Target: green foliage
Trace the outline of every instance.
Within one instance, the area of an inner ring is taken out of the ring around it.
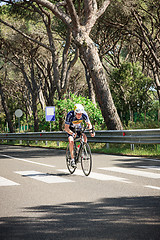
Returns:
[[[128,124],[127,129],[147,129],[160,128],[160,122],[158,120],[158,115],[159,103],[158,101],[154,101],[150,107],[149,107],[147,112],[143,112],[139,113],[135,112],[133,115],[133,121],[128,121]]]
[[[69,111],[73,110],[75,104],[78,103],[82,104],[84,107],[86,112],[88,113],[91,123],[94,124],[97,129],[101,129],[101,126],[104,122],[101,112],[98,106],[96,106],[92,103],[90,99],[85,97],[79,96],[77,96],[73,94],[71,94],[71,97],[66,99],[61,100],[57,100],[56,105],[56,122],[59,121],[60,118],[64,118],[62,119],[65,120],[66,115]],[[58,123],[55,124],[58,125]]]
[[[5,118],[5,114],[4,113],[0,113],[0,132],[4,132],[3,131],[6,126]]]
[[[61,130],[60,127],[60,121],[64,124],[66,116],[69,111],[73,110],[74,106],[76,103],[80,103],[84,106],[85,110],[88,114],[91,122],[95,127],[98,131],[102,129],[102,125],[104,125],[104,120],[102,116],[100,108],[92,103],[90,99],[81,96],[77,96],[73,94],[71,94],[70,98],[67,98],[55,101],[55,121],[51,122],[51,130],[53,131],[57,131]],[[50,122],[46,121],[45,112],[38,106],[39,129],[39,131],[50,131]],[[29,131],[34,131],[33,126],[34,125],[33,116],[27,121],[27,119],[25,122],[25,117],[24,115],[21,119],[21,123],[25,124],[29,124]]]
[[[152,108],[153,110],[153,106],[152,106],[154,101],[153,96],[151,89],[153,82],[152,78],[146,77],[141,71],[141,67],[140,69],[139,63],[135,63],[123,62],[125,63],[121,64],[120,68],[116,68],[112,70],[110,84],[112,95],[114,99],[115,104],[117,108],[118,112],[123,112],[123,115],[127,115],[129,113],[134,112],[138,112],[142,114],[147,111],[148,111]]]
[[[32,20],[30,19],[37,21],[37,15],[33,10],[32,12],[31,4],[29,2],[25,1],[16,1],[14,4],[8,5],[7,4],[2,6],[1,11],[3,13],[7,15],[9,16],[7,17],[12,16],[17,22],[17,19],[25,19],[27,21]],[[33,2],[32,4],[34,4]]]
[[[113,81],[113,85],[111,80],[111,86],[112,92],[116,92],[116,96],[118,91],[114,91],[113,87],[115,88],[116,86],[116,90],[118,90],[118,86],[123,88],[124,92],[122,97],[125,102],[129,105],[130,105],[132,109],[140,109],[148,107],[147,104],[149,100],[148,92],[151,86],[152,86],[153,80],[150,78],[145,76],[141,71],[141,69],[138,63],[133,63],[125,62],[117,69],[113,69],[111,77]],[[118,95],[122,95],[122,91],[118,93],[121,93]],[[122,105],[121,102],[120,105]]]

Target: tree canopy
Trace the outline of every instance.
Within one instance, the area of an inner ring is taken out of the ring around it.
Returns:
[[[142,0],[126,1],[121,0],[103,1],[88,0],[74,1],[70,0],[62,1],[49,1],[45,0],[25,1],[7,1],[1,1],[8,4],[0,7],[1,15],[0,59],[1,75],[1,98],[5,104],[5,108],[9,115],[9,110],[11,113],[11,118],[17,105],[21,102],[27,117],[32,113],[34,118],[34,130],[38,131],[39,127],[38,106],[39,104],[44,111],[45,106],[54,105],[57,99],[62,100],[66,98],[70,98],[70,92],[85,95],[89,95],[93,102],[98,101],[105,123],[109,129],[122,129],[122,124],[119,116],[121,111],[144,111],[148,108],[149,102],[153,100],[149,95],[150,89],[156,89],[158,98],[160,99],[159,88],[160,90],[159,75],[159,53],[160,43],[159,36],[160,32],[159,27],[160,18],[159,14],[160,4],[158,0],[140,1]],[[13,89],[10,97],[7,91],[7,84],[13,81]],[[15,101],[15,105],[10,102]]]

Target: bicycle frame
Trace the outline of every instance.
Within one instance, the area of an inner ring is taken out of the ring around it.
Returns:
[[[75,151],[76,150],[77,150],[76,142],[80,142],[80,146],[79,147],[78,152],[77,152],[73,155],[75,155],[75,162],[78,163],[79,161],[80,154],[84,141],[84,139],[83,134],[82,136],[74,140]]]

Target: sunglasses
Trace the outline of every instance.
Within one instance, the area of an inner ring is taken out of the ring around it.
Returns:
[[[76,113],[76,115],[82,115],[82,113]]]

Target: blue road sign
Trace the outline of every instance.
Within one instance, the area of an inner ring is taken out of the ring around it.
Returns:
[[[53,106],[48,106],[50,107],[46,107],[45,110],[46,117],[46,121],[55,121],[55,107]]]

